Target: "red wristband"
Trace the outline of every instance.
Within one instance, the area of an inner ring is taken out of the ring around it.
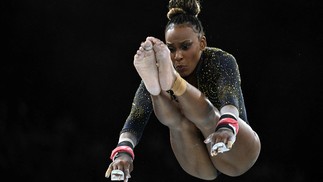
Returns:
[[[239,129],[239,125],[236,119],[234,119],[230,117],[227,117],[222,119],[217,123],[216,130],[216,131],[221,128],[224,127],[232,129],[234,134],[237,134]]]
[[[120,152],[125,152],[131,155],[132,159],[134,159],[135,155],[134,157],[134,153],[131,147],[127,146],[119,146],[115,148],[112,152],[110,158],[112,160],[114,160],[114,157]]]

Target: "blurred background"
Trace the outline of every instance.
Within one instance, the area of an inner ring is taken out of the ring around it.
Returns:
[[[129,112],[134,94],[140,81],[132,63],[133,57],[141,42],[148,36],[154,36],[163,40],[163,33],[166,22],[167,0],[117,1],[99,0],[95,1],[85,0],[33,0],[27,1],[11,0],[1,2],[2,56],[0,66],[0,176],[7,181],[25,180],[36,182],[56,182],[61,181],[98,182],[111,181],[103,176],[110,162],[109,155],[117,144],[119,133]],[[232,178],[223,175],[214,181],[229,182],[260,181],[264,182],[280,181],[303,182],[320,181],[319,173],[322,158],[318,139],[322,138],[320,126],[322,122],[322,60],[321,55],[323,38],[322,27],[323,17],[322,4],[319,0],[274,1],[258,1],[254,0],[236,1],[203,0],[200,18],[205,27],[208,45],[220,48],[234,55],[239,64],[245,101],[250,124],[258,133],[262,142],[262,151],[256,164],[246,173],[241,176]],[[197,182],[202,181],[189,175],[182,170],[176,160],[170,147],[168,129],[156,120],[153,114],[141,140],[135,151],[136,157],[130,182],[155,181]]]

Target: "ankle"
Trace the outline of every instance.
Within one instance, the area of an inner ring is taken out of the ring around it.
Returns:
[[[175,96],[179,96],[183,95],[187,88],[187,84],[186,80],[184,80],[176,71],[175,75],[176,74],[174,83],[173,84],[171,89]]]

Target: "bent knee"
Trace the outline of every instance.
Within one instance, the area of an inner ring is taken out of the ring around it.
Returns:
[[[247,172],[256,162],[257,161],[260,154],[261,146],[260,142],[258,142],[252,153],[248,155],[247,159],[243,162],[237,163],[232,163],[229,168],[229,166],[227,166],[225,170],[221,171],[223,173],[229,176],[234,177],[239,176]]]

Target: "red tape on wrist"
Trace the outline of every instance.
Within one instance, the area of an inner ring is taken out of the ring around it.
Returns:
[[[119,146],[115,148],[112,152],[110,158],[112,160],[114,160],[115,156],[120,152],[125,152],[131,155],[131,156],[133,160],[135,156],[132,148],[128,146]]]
[[[216,127],[216,131],[221,128],[224,127],[231,129],[232,129],[234,134],[237,134],[239,129],[238,121],[232,118],[228,117],[229,118],[224,118],[222,119],[218,122]]]

